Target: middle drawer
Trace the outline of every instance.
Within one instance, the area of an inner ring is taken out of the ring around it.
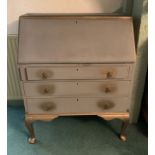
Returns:
[[[129,93],[129,89],[130,81],[55,81],[53,82],[24,82],[24,88],[25,96],[28,97],[35,98],[35,97],[39,98],[53,96],[84,96],[93,97],[91,96],[97,97],[101,97],[105,96],[107,97],[118,96],[127,97]]]

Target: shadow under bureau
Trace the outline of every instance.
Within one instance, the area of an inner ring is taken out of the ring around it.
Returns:
[[[96,115],[106,120],[116,119],[121,119],[123,122],[120,134],[120,138],[124,141],[126,140],[125,130],[129,122],[130,114],[132,84],[134,71],[135,57],[136,59],[134,40],[132,17],[110,16],[111,17],[99,15],[95,16],[89,15],[42,15],[28,14],[26,15],[20,16],[19,25],[19,36],[18,59],[18,63],[25,108],[25,122],[30,134],[29,142],[35,144],[36,140],[33,128],[33,122],[38,120],[49,121],[61,116],[82,115]]]

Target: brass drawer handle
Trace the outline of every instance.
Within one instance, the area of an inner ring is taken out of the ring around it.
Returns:
[[[107,110],[112,109],[115,105],[112,101],[106,100],[102,100],[98,102],[97,105],[101,108],[105,110]]]
[[[104,84],[106,85],[101,85],[100,87],[100,91],[101,91],[107,94],[110,93],[114,93],[117,89],[116,85],[112,84]]]
[[[48,77],[48,76],[46,72],[42,72],[41,75],[42,79],[47,79]]]
[[[48,70],[39,70],[39,72],[37,72],[37,75],[43,80],[45,80],[49,78],[53,75],[52,71]]]
[[[56,105],[52,102],[47,102],[43,103],[39,105],[40,109],[42,109],[42,110],[47,112],[48,111],[54,110],[56,107]]]
[[[106,74],[106,78],[109,78],[107,79],[112,78],[112,73],[111,72],[107,72]]]
[[[42,86],[38,86],[38,89],[39,93],[46,95],[51,94],[53,94],[55,91],[55,86],[53,85],[40,85]]]
[[[111,89],[107,87],[106,89],[105,87],[105,93],[110,93],[111,91]]]
[[[47,88],[46,88],[42,91],[46,94],[47,94],[51,91]]]

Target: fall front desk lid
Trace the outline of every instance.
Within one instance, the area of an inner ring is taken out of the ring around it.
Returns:
[[[133,23],[131,17],[123,17],[115,16],[117,17],[93,16],[56,16],[52,15],[38,16],[29,15],[27,16],[21,16],[19,19],[19,24],[18,57],[18,63],[131,63],[135,62],[135,47],[134,40]]]

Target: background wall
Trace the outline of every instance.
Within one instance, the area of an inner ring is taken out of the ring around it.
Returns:
[[[129,13],[132,5],[132,0],[8,0],[8,34],[17,34],[18,26],[18,19],[20,15],[27,13],[116,13],[125,14]]]
[[[22,99],[17,68],[17,41],[18,19],[20,15],[27,13],[89,13],[94,14],[98,13],[114,15],[116,14],[123,15],[132,15],[134,18],[135,34],[137,50],[137,58],[134,81],[134,88],[132,97],[131,120],[132,122],[136,122],[138,118],[140,109],[142,96],[144,88],[144,83],[146,74],[147,66],[147,8],[147,0],[43,0],[8,0],[8,58],[8,75],[7,82],[8,80],[7,90],[8,100],[17,100]]]
[[[132,103],[131,113],[132,111],[131,120],[133,120],[135,123],[138,119],[139,113],[141,106],[142,98],[144,90],[145,81],[147,72],[148,62],[148,0],[134,0],[132,15],[134,17],[135,35],[137,55],[135,70],[134,82],[132,96]]]
[[[8,0],[8,10],[7,8],[8,14],[7,22],[8,28],[8,62],[7,60],[8,66],[8,72],[7,85],[8,89],[7,94],[8,100],[15,100],[22,99],[21,91],[19,83],[19,79],[17,67],[17,42],[18,36],[17,38],[18,28],[18,19],[20,15],[27,13],[87,13],[96,14],[100,13],[105,14],[118,14],[122,15],[127,14],[131,14],[132,4],[132,0]]]

